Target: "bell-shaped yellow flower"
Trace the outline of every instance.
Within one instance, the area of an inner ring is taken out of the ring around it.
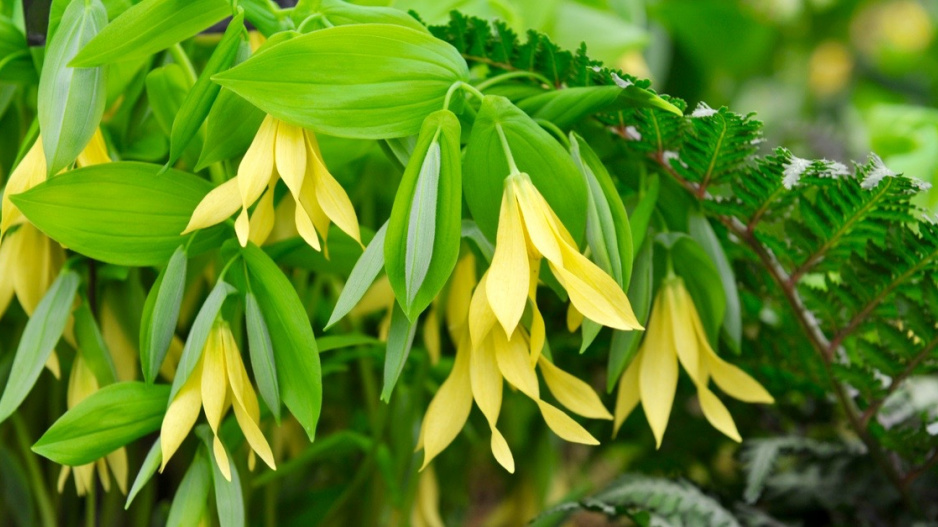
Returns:
[[[730,413],[708,386],[711,379],[723,392],[741,401],[755,403],[771,403],[775,400],[760,384],[742,370],[720,358],[711,347],[692,299],[681,278],[672,275],[665,279],[655,299],[644,339],[635,358],[621,377],[617,397],[614,425],[616,432],[640,400],[659,448],[666,429],[678,381],[678,361],[697,387],[700,406],[705,416],[714,427],[736,441],[741,439]]]
[[[526,174],[516,173],[506,177],[500,211],[495,250],[485,290],[493,310],[506,335],[512,335],[517,327],[529,296],[533,299],[531,283],[535,283],[541,257],[546,258],[553,274],[568,293],[571,303],[586,317],[600,324],[622,330],[642,329],[625,294],[615,281],[579,251],[572,237]]]
[[[91,463],[77,467],[63,466],[58,479],[58,491],[62,492],[69,474],[74,473],[77,494],[84,497],[94,484],[94,476],[96,469],[103,488],[107,493],[110,489],[110,478],[108,472],[109,467],[121,493],[127,494],[128,463],[126,449],[122,447],[107,455]],[[99,387],[96,377],[82,357],[78,355],[73,363],[67,391],[67,405],[70,410],[87,397],[98,391]]]
[[[311,131],[266,116],[239,166],[237,176],[213,189],[197,206],[182,234],[214,225],[225,220],[241,209],[234,226],[242,247],[251,241],[259,245],[268,237],[274,227],[274,188],[279,178],[283,180],[297,204],[294,219],[297,231],[310,246],[321,251],[319,236],[326,243],[329,225],[333,222],[353,239],[360,242],[360,233],[356,213],[345,191],[326,168],[315,136]],[[249,218],[248,210],[256,201],[257,205]]]
[[[484,275],[469,300],[475,280],[475,263],[466,258],[454,272],[447,311],[447,321],[451,335],[457,344],[455,363],[449,376],[440,388],[428,407],[418,441],[418,449],[424,448],[424,468],[438,454],[449,445],[465,424],[474,401],[488,421],[492,434],[491,447],[496,460],[509,472],[514,472],[514,461],[508,444],[496,426],[501,407],[504,379],[535,402],[549,427],[559,436],[568,441],[586,444],[598,444],[597,440],[564,412],[542,399],[536,372],[539,368],[549,390],[559,402],[572,411],[585,417],[603,419],[613,418],[588,384],[560,369],[544,356],[533,352],[532,347],[544,344],[542,337],[539,344],[520,326],[509,337],[498,323],[486,292],[488,274]]]
[[[272,469],[276,468],[273,454],[269,445],[259,427],[260,415],[258,400],[243,363],[242,358],[229,325],[223,321],[217,321],[210,332],[198,363],[171,403],[164,417],[161,428],[162,470],[195,424],[201,407],[215,436],[213,446],[214,456],[223,475],[230,481],[231,475],[228,457],[218,435],[219,427],[230,403],[233,408],[236,419],[246,439],[252,450],[249,455],[249,466],[253,466],[254,452]]]

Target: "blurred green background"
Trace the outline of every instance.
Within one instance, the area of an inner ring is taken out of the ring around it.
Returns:
[[[521,33],[530,27],[546,32],[560,44],[571,49],[585,41],[591,56],[639,77],[651,78],[655,90],[686,99],[691,109],[701,100],[715,108],[725,105],[740,113],[755,112],[766,125],[764,149],[788,146],[796,156],[862,162],[871,151],[881,156],[891,170],[938,183],[938,0],[394,0],[393,6],[418,12],[429,23],[445,23],[452,8],[485,17],[499,17]],[[920,202],[934,212],[938,207],[938,192],[933,188]]]

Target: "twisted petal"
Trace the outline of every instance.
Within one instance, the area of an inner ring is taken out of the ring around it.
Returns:
[[[470,380],[470,359],[469,338],[466,334],[457,350],[454,366],[450,374],[429,404],[420,434],[418,448],[422,446],[424,450],[424,460],[421,470],[425,469],[432,460],[453,441],[465,424],[471,410],[472,402],[472,392]]]
[[[259,246],[266,241],[274,227],[275,213],[273,200],[274,196],[273,185],[262,196],[250,217],[249,224],[249,231],[248,240]]]
[[[496,423],[500,412],[503,385],[492,342],[489,338],[478,346],[473,341],[473,346],[470,356],[470,378],[473,397],[476,403],[488,421],[492,434],[491,447],[494,457],[508,472],[513,473],[515,468],[513,457],[506,441],[496,427]]]
[[[640,348],[641,359],[639,375],[640,379],[639,386],[642,404],[656,440],[656,445],[659,449],[668,423],[678,381],[678,363],[671,326],[672,322],[660,299],[656,299],[649,322],[649,330]]]
[[[194,211],[182,235],[217,224],[227,219],[241,207],[240,196],[237,179],[233,178],[216,187],[204,197]]]
[[[613,419],[613,417],[604,406],[596,392],[584,381],[562,370],[545,357],[541,356],[538,362],[542,374],[549,390],[560,403],[571,411],[585,417],[599,419]]]
[[[31,224],[25,223],[18,230],[16,236],[19,240],[17,259],[18,272],[13,275],[13,288],[22,307],[31,316],[41,300],[59,273],[65,259],[64,251],[60,245],[50,239]]]
[[[276,469],[276,465],[272,451],[259,427],[260,411],[256,394],[247,375],[241,356],[231,331],[227,327],[222,336],[225,342],[224,348],[226,361],[228,379],[231,390],[233,407],[236,419],[245,436],[246,440],[251,447],[271,469]]]
[[[703,349],[710,347],[706,337],[699,339],[693,325],[694,320],[699,321],[696,310],[680,279],[675,281],[662,287],[659,297],[662,307],[672,322],[671,328],[677,355],[682,365],[696,385],[706,387],[708,380],[708,375],[703,362]]]
[[[360,232],[356,213],[346,192],[330,173],[323,162],[315,137],[308,132],[306,136],[313,154],[310,166],[315,184],[316,198],[324,214],[344,232],[361,244]]]
[[[531,182],[527,175],[522,175],[510,178],[510,184],[514,190],[522,213],[525,227],[531,243],[540,255],[549,260],[559,264],[562,260],[560,249],[560,243],[551,218],[551,210],[549,206]]]
[[[298,199],[301,191],[307,164],[307,150],[305,142],[305,133],[302,128],[279,121],[277,129],[275,149],[276,169],[293,196]]]
[[[495,315],[491,308],[486,292],[489,272],[486,272],[482,277],[472,296],[469,308],[469,331],[473,347],[478,347],[483,343],[497,322]]]
[[[128,460],[126,450],[123,446],[107,455],[106,459],[111,471],[113,474],[118,487],[122,494],[127,495],[128,465]]]
[[[559,281],[567,291],[571,302],[583,316],[603,325],[622,330],[636,330],[643,329],[633,312],[629,300],[618,284],[607,274],[573,247],[564,244],[560,247],[564,257],[562,267],[550,263],[551,267]]]
[[[521,214],[518,207],[518,202],[514,193],[514,185],[508,179],[502,198],[495,250],[489,271],[485,291],[490,305],[506,334],[512,334],[520,321],[527,298],[531,271]]]
[[[513,386],[532,399],[536,400],[540,399],[538,382],[534,367],[529,360],[525,340],[520,331],[516,331],[509,340],[499,328],[492,332],[492,336],[498,367],[503,377]]]
[[[274,169],[274,150],[277,128],[277,121],[272,117],[268,115],[262,123],[251,144],[239,165],[236,179],[238,184],[242,207],[246,209],[258,199],[268,185],[273,175]]]
[[[19,252],[19,243],[16,241],[18,237],[15,233],[8,238],[6,243],[0,244],[0,277],[4,277],[0,281],[0,318],[2,318],[12,299],[14,292],[13,281],[14,283],[14,273],[18,272],[15,257]]]
[[[219,438],[219,427],[226,409],[226,401],[228,390],[225,346],[228,344],[221,334],[225,331],[224,325],[218,324],[211,331],[203,351],[202,362],[203,371],[201,380],[202,402],[207,421],[214,435],[213,448],[216,461],[220,470],[227,480],[231,481],[231,472],[228,458],[224,448]]]
[[[437,306],[437,302],[434,301],[427,313],[423,323],[423,341],[428,353],[430,359],[431,365],[435,365],[439,362],[441,351],[441,346],[440,325]]]
[[[199,360],[196,366],[171,403],[163,419],[160,436],[162,459],[160,473],[164,470],[167,463],[189,433],[198,417],[201,403],[202,360]]]
[[[451,278],[446,307],[446,316],[447,328],[451,337],[454,342],[460,342],[462,338],[462,333],[467,332],[467,328],[472,292],[476,284],[476,265],[475,258],[470,251],[458,261]]]

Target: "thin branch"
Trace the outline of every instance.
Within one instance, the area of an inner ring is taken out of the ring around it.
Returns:
[[[887,398],[896,391],[899,387],[929,355],[938,345],[938,336],[930,342],[913,358],[905,369],[891,381],[885,393],[882,397],[871,404],[862,414],[861,419],[864,427],[868,426],[869,422],[882,406]]]

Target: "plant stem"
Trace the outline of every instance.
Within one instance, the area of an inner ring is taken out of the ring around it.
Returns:
[[[57,527],[56,514],[49,496],[48,489],[35,455],[31,450],[29,433],[21,415],[15,412],[10,418],[14,428],[18,445],[22,452],[22,459],[24,460],[42,521],[44,527]]]
[[[531,78],[547,85],[552,85],[551,81],[541,74],[531,71],[525,71],[519,70],[517,71],[512,71],[491,77],[479,83],[475,87],[480,91],[484,91],[484,90],[502,82],[516,78]]]
[[[182,67],[187,76],[187,78],[190,82],[190,84],[195,84],[198,77],[192,64],[188,56],[182,48],[181,44],[177,43],[168,48],[170,55],[177,64]]]

